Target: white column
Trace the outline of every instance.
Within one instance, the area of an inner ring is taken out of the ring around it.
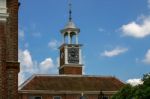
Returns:
[[[78,44],[78,33],[76,31],[76,44]]]
[[[79,64],[82,64],[82,52],[80,47],[79,50]]]
[[[68,64],[68,49],[66,45],[65,48],[65,64]]]
[[[81,96],[84,96],[84,93],[82,91]]]
[[[71,38],[70,31],[68,31],[68,44],[71,44]]]

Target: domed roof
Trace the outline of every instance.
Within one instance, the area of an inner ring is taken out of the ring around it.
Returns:
[[[80,31],[80,29],[76,27],[76,26],[73,21],[69,21],[66,25],[61,31],[61,33],[63,33],[69,31],[75,32],[75,31],[79,33]]]
[[[69,21],[65,27],[65,29],[72,28],[73,29],[77,28],[73,22],[71,21]]]

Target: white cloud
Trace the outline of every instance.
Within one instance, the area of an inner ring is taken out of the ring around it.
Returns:
[[[23,51],[21,50],[19,50],[19,57],[20,67],[19,80],[19,85],[26,79],[25,74],[25,72],[28,72],[30,75],[33,71],[33,61],[30,53],[27,49]]]
[[[146,54],[145,57],[146,58],[142,61],[145,62],[143,63],[150,64],[150,49],[149,49]]]
[[[140,79],[130,79],[126,81],[127,83],[133,86],[140,85],[138,84],[143,84],[143,81]]]
[[[40,70],[44,73],[50,71],[48,70],[54,67],[53,60],[50,58],[46,58],[45,60],[40,63]]]
[[[27,50],[19,50],[19,58],[20,66],[19,81],[19,85],[23,82],[29,77],[34,74],[43,74],[48,73],[46,74],[52,73],[56,73],[57,66],[55,66],[52,59],[51,58],[47,58],[43,61],[41,62],[33,61],[32,56],[29,50],[25,49]]]
[[[109,50],[105,50],[101,55],[103,56],[110,57],[117,56],[121,54],[126,52],[127,51],[129,50],[126,48],[116,47],[115,49],[111,50],[107,51]]]
[[[60,43],[56,40],[52,40],[48,43],[48,47],[54,50],[57,50]]]
[[[121,29],[121,30],[123,33],[123,35],[128,36],[130,36],[136,38],[143,38],[150,35],[150,27],[149,29],[150,25],[150,16],[142,18],[140,23],[138,23],[134,21],[122,26]]]
[[[33,64],[33,61],[30,53],[27,49],[23,51],[21,50],[19,50],[19,61],[21,62],[21,66],[25,67],[26,68],[30,68],[28,69],[32,68]]]

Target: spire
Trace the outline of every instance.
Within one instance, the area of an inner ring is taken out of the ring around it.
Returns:
[[[80,29],[76,27],[76,26],[72,20],[72,5],[71,0],[68,0],[68,6],[69,4],[68,10],[69,14],[68,12],[69,18],[68,16],[69,20],[65,26],[61,31],[61,33],[66,33],[71,30],[71,31],[75,33],[75,32],[79,33],[80,31]]]
[[[72,21],[72,7],[71,0],[69,0],[69,21]]]

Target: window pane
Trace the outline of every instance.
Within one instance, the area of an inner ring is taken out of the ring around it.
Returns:
[[[103,99],[109,99],[108,96],[104,96]]]
[[[61,99],[61,97],[59,96],[54,96],[54,98],[52,99]]]
[[[41,99],[41,97],[36,97],[33,99]]]
[[[42,99],[42,97],[40,96],[30,96],[29,99]]]

